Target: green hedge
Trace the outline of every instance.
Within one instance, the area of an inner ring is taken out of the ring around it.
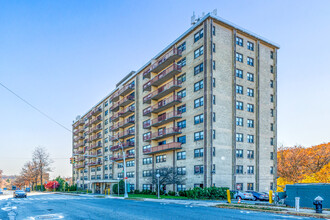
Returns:
[[[180,196],[186,196],[187,198],[196,199],[227,199],[227,190],[230,188],[224,187],[209,187],[205,188],[195,187],[197,188],[187,190],[179,193]]]

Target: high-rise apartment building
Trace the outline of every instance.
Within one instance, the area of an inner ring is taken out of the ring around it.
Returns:
[[[195,187],[223,186],[235,189],[265,191],[274,188],[276,179],[277,109],[277,52],[279,46],[257,35],[209,13],[202,18],[172,43],[137,71],[133,71],[117,84],[116,89],[84,115],[76,120],[73,125],[73,154],[76,159],[73,169],[73,180],[79,187],[88,188],[96,192],[101,192],[124,177],[121,142],[125,152],[127,180],[131,189],[153,189],[148,177],[162,167],[172,167],[186,177],[185,184],[164,186],[168,190],[178,191]]]

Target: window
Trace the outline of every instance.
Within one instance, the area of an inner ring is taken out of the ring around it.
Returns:
[[[239,142],[243,142],[243,134],[241,133],[237,133],[236,136],[236,141]]]
[[[180,144],[185,144],[186,142],[186,136],[182,136],[177,138],[177,142],[182,143]]]
[[[212,64],[213,71],[214,70],[216,70],[216,63],[213,59]]]
[[[108,165],[104,165],[104,170],[108,170]]]
[[[273,131],[274,131],[274,124],[272,122],[270,125],[270,130]]]
[[[212,164],[212,174],[215,174],[216,172],[216,165],[214,164]]]
[[[151,190],[152,189],[152,185],[150,184],[143,184],[143,190]]]
[[[252,183],[247,183],[247,190],[249,190],[253,191],[254,189],[254,184]]]
[[[247,107],[247,111],[250,112],[254,112],[254,105],[253,104],[249,104],[248,102]]]
[[[186,112],[186,104],[183,105],[178,107],[177,109],[178,113],[182,113],[181,114],[185,112]]]
[[[201,47],[195,50],[194,53],[194,59],[198,58],[199,56],[203,55],[204,49],[204,48],[202,45]]]
[[[184,151],[180,152],[177,152],[177,160],[185,160],[186,158],[186,152]]]
[[[243,102],[237,101],[236,102],[236,109],[243,110]]]
[[[109,110],[106,110],[105,112],[105,116],[107,116],[109,114]]]
[[[132,193],[135,189],[135,184],[130,184],[130,190]]]
[[[124,177],[123,173],[118,173],[117,176],[119,178],[123,178]]]
[[[183,51],[186,49],[186,42],[184,42],[180,45],[179,45],[177,49]]]
[[[272,60],[274,56],[274,52],[272,51],[270,51],[270,57]]]
[[[195,132],[194,135],[194,141],[197,141],[205,139],[204,138],[204,132],[202,131],[198,131],[200,132]]]
[[[270,109],[271,117],[274,117],[274,109]]]
[[[199,98],[194,100],[194,107],[197,108],[201,106],[203,106],[204,101],[203,97],[201,97]]]
[[[105,143],[108,143],[108,137],[105,138]]]
[[[273,160],[274,160],[274,152],[270,152],[270,159]]]
[[[239,158],[243,158],[243,150],[241,149],[237,149],[236,152],[236,157]]]
[[[194,75],[196,75],[201,72],[203,71],[203,63],[200,64],[194,67]]]
[[[236,77],[241,78],[243,78],[243,71],[239,69],[236,69]]]
[[[184,89],[178,92],[177,93],[178,96],[182,98],[186,97],[186,89]]]
[[[158,155],[160,156],[156,156],[156,163],[166,162],[166,155]]]
[[[194,36],[194,42],[197,42],[199,39],[203,38],[203,29],[199,30]]]
[[[126,172],[126,177],[129,178],[134,178],[134,171],[132,172]]]
[[[185,191],[186,189],[186,185],[179,184],[178,186],[177,184],[177,191],[180,192],[181,191]]]
[[[247,49],[253,51],[254,51],[254,43],[248,41],[247,44]]]
[[[239,94],[243,94],[243,86],[237,85],[236,86],[236,93]]]
[[[274,68],[271,64],[270,68],[270,72],[273,73],[274,72]]]
[[[274,100],[274,96],[272,95],[270,95],[270,102],[272,102],[273,104]]]
[[[143,121],[143,128],[149,128],[151,125],[150,119],[147,119],[149,120]]]
[[[135,165],[135,161],[133,160],[129,161],[127,161],[126,164],[127,167],[133,167]]]
[[[212,155],[215,156],[216,152],[215,147],[213,147],[212,150]]]
[[[200,81],[194,84],[194,92],[195,92],[203,88],[204,85],[203,80]]]
[[[273,190],[274,185],[272,181],[270,184],[270,190]]]
[[[250,174],[254,174],[254,166],[247,166],[247,173]]]
[[[108,157],[106,156],[104,156],[104,161],[108,161]]]
[[[185,82],[186,80],[186,74],[185,73],[181,75],[176,79],[181,82]]]
[[[109,106],[108,105],[108,101],[105,102],[105,107]]]
[[[123,168],[123,163],[118,163],[117,168]]]
[[[185,128],[186,128],[186,120],[182,120],[184,121],[177,122],[177,127],[182,128],[180,129]]]
[[[152,157],[147,157],[149,158],[143,158],[143,165],[150,164],[152,164]]]
[[[104,123],[105,123],[106,126],[108,123],[108,119],[106,119]]]
[[[95,168],[91,168],[91,172],[95,172],[97,170]]]
[[[254,66],[254,59],[250,57],[247,57],[247,64],[251,66]]]
[[[243,62],[243,55],[239,53],[236,53],[236,61],[244,63]]]
[[[243,126],[243,118],[239,117],[236,117],[236,125],[239,126]]]
[[[186,175],[186,167],[177,167],[177,175]]]
[[[243,46],[243,39],[239,37],[236,37],[236,44],[240,46]]]
[[[274,138],[270,138],[270,145],[273,146],[274,144]]]
[[[247,73],[247,80],[253,82],[254,80],[254,74],[250,73]]]
[[[105,174],[104,179],[108,179],[108,174]]]
[[[204,168],[203,165],[195,165],[194,168],[194,174],[203,174],[204,169],[202,168]]]
[[[254,127],[254,120],[250,119],[248,119],[247,122],[247,127],[252,128]]]
[[[152,172],[153,174],[152,170],[144,170],[143,173],[143,177],[148,177],[152,176]]]
[[[216,31],[215,26],[212,26],[212,34],[215,35],[216,35]]]
[[[216,139],[216,131],[214,130],[212,130],[212,135],[213,139]]]
[[[243,166],[241,165],[236,165],[236,174],[243,174]]]
[[[216,122],[216,113],[214,111],[212,114],[212,118],[213,122]]]
[[[215,54],[216,50],[215,43],[213,43],[212,46],[212,50]]]
[[[182,58],[181,60],[176,63],[182,67],[186,66],[186,58]]]
[[[247,88],[247,95],[251,97],[254,97],[254,90],[250,88]]]
[[[247,135],[247,139],[248,143],[254,143],[254,135]]]
[[[203,155],[204,149],[202,148],[198,148],[200,149],[195,149],[194,152],[194,156],[195,158],[202,157],[203,157]]]
[[[252,150],[247,150],[247,158],[252,159],[254,158],[254,151]]]
[[[194,124],[199,124],[203,122],[204,120],[204,114],[201,114],[194,117]]]
[[[274,83],[273,80],[270,80],[270,87],[273,88],[274,87]]]
[[[109,133],[108,132],[108,128],[105,129],[105,134]]]
[[[214,106],[216,103],[216,98],[215,97],[217,96],[213,95],[212,99]]]
[[[212,83],[213,87],[216,87],[216,81],[214,77],[212,80]]]
[[[274,169],[272,165],[270,168],[270,174],[273,174],[274,173]]]

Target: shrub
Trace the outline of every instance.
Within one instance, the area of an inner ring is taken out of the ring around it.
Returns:
[[[180,192],[181,194],[179,195],[184,195],[184,193],[186,197],[193,199],[226,199],[227,197],[227,195],[226,190],[230,188],[224,187],[210,187],[204,188],[196,187],[196,188],[185,191],[185,193],[181,192]]]
[[[169,190],[168,195],[173,196],[175,196],[176,193],[174,191],[170,191]]]

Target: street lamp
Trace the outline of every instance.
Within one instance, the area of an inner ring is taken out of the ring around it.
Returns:
[[[158,185],[158,199],[160,199],[160,189],[159,182],[160,174],[156,174]]]
[[[120,178],[116,178],[118,179],[118,185],[117,183],[118,187],[118,198],[119,196],[119,186]]]

